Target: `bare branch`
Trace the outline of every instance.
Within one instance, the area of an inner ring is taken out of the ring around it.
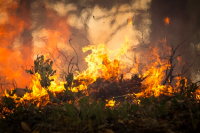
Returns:
[[[76,54],[77,60],[76,64],[75,64],[78,70],[79,72],[80,70],[78,64],[79,60],[78,62],[78,54],[74,47],[72,46],[71,42],[72,38],[71,37],[73,34],[70,36],[69,43],[70,45],[73,49]]]
[[[70,74],[72,69],[69,71],[69,68],[73,59],[74,59],[74,57],[72,58],[71,59],[68,66],[68,74]],[[73,65],[72,66],[73,68]]]
[[[171,46],[172,54],[170,55],[168,60],[170,65],[170,69],[169,66],[166,70],[166,75],[167,75],[163,83],[164,86],[166,84],[169,79],[171,81],[168,83],[172,84],[171,83],[173,79],[174,78],[183,74],[179,74],[174,76],[172,75],[173,73],[174,67],[175,69],[175,64],[173,64],[174,59],[175,59],[179,56],[181,55],[179,53],[176,57],[175,54],[177,50],[185,41],[186,40],[183,41],[174,49],[172,45]],[[184,67],[183,65],[182,72],[184,68]],[[169,73],[168,71],[169,69]]]

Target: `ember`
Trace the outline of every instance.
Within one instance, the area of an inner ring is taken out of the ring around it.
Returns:
[[[170,19],[171,18],[167,17],[165,18],[164,19],[165,25],[169,25],[170,21]]]

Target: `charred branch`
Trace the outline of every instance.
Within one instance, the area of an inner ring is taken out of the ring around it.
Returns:
[[[169,66],[166,70],[166,77],[162,84],[165,85],[166,85],[167,81],[171,86],[171,83],[173,79],[174,78],[180,75],[173,76],[173,71],[176,65],[174,64],[173,63],[174,59],[177,59],[174,57],[176,53],[178,48],[185,42],[185,40],[182,42],[174,49],[172,45],[171,46],[171,50],[172,54],[170,56],[168,60],[170,67]],[[180,56],[179,54],[178,56]]]

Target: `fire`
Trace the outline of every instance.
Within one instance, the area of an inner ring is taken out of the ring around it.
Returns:
[[[25,87],[30,81],[30,76],[24,72],[23,66],[32,64],[33,61],[31,57],[32,50],[30,49],[32,48],[31,43],[31,36],[27,35],[25,39],[22,38],[22,35],[26,32],[30,31],[30,21],[29,10],[22,7],[26,7],[26,2],[22,2],[20,6],[16,1],[1,1],[0,3],[1,7],[0,12],[5,14],[5,21],[1,22],[0,23],[0,43],[1,41],[0,50],[0,67],[1,75],[0,73],[1,80],[4,80],[4,82],[11,82],[15,80],[17,84],[17,87]],[[22,48],[21,44],[22,45],[25,44]],[[5,90],[5,88],[7,86],[3,86]]]
[[[17,88],[25,88],[29,84],[31,80],[31,76],[27,74],[24,70],[29,67],[32,66],[34,57],[39,54],[51,53],[51,58],[53,58],[55,63],[59,65],[63,62],[58,58],[59,52],[57,51],[62,49],[68,43],[69,35],[68,25],[66,21],[63,21],[68,17],[64,16],[60,16],[55,13],[53,9],[47,8],[46,4],[43,9],[44,13],[44,19],[45,24],[39,24],[35,18],[38,18],[33,16],[33,14],[37,16],[39,12],[35,12],[39,6],[32,6],[33,2],[25,1],[18,1],[12,0],[10,1],[1,1],[0,3],[1,7],[0,12],[0,43],[1,41],[0,50],[0,71],[1,71],[0,75],[2,82],[6,84],[8,83],[15,82]],[[11,86],[3,85],[3,90],[10,89]]]
[[[128,24],[131,25],[132,25],[132,17],[129,17],[128,20]]]
[[[37,106],[45,106],[49,101],[48,92],[47,94],[47,89],[53,93],[55,95],[57,94],[55,93],[63,92],[65,89],[64,84],[67,82],[63,82],[57,81],[57,76],[53,76],[49,78],[53,79],[53,80],[48,88],[43,88],[40,83],[41,78],[40,74],[36,73],[33,77],[32,81],[29,87],[30,88],[30,92],[26,92],[21,98],[19,97],[15,94],[12,96],[10,96],[5,90],[5,94],[7,97],[11,97],[15,99],[20,99],[14,101],[21,103],[25,103],[25,101],[29,101],[34,103],[37,102]]]
[[[72,84],[67,88],[65,88],[65,84],[67,84],[67,82],[57,80],[59,75],[49,77],[50,81],[50,85],[46,88],[41,86],[41,76],[39,73],[35,73],[32,77],[32,80],[29,86],[29,92],[24,93],[23,97],[19,97],[15,94],[11,96],[5,90],[5,96],[15,98],[17,102],[22,103],[26,103],[27,100],[33,103],[36,103],[38,107],[40,106],[44,106],[50,101],[49,96],[47,90],[51,92],[55,97],[57,93],[63,92],[67,89],[73,92],[77,92],[81,90],[88,96],[89,92],[86,91],[88,86],[94,82],[99,78],[113,82],[118,82],[120,75],[125,74],[123,73],[128,67],[128,66],[122,57],[130,50],[131,50],[131,46],[127,37],[124,43],[121,48],[112,51],[107,48],[105,44],[94,45],[90,45],[83,48],[83,53],[90,50],[91,54],[87,55],[85,59],[88,65],[87,69],[81,72],[77,72],[77,76],[74,76]],[[163,48],[159,46],[155,45],[155,47],[151,47],[146,51],[142,51],[137,58],[133,65],[134,67],[130,71],[131,74],[140,73],[139,78],[144,79],[142,82],[142,88],[145,88],[142,92],[135,94],[137,97],[144,96],[149,96],[153,95],[157,97],[165,91],[173,92],[172,86],[161,84],[166,76],[165,71],[171,67],[167,58],[162,58],[162,56],[169,57],[171,48],[166,45],[166,38],[162,40],[159,42],[162,43]],[[109,100],[106,106],[114,106],[116,102],[112,99],[113,100]],[[140,71],[138,69],[140,64],[145,64]],[[44,60],[48,60],[48,54],[44,56]],[[109,58],[109,55],[114,55],[114,59]],[[177,87],[179,84],[177,81]]]
[[[165,25],[169,25],[170,19],[169,17],[165,17],[164,19]]]
[[[100,44],[96,46],[92,45],[83,48],[84,53],[85,52],[91,49],[91,53],[84,59],[88,64],[88,68],[82,72],[78,72],[78,75],[73,78],[81,83],[77,86],[73,80],[71,87],[65,88],[64,85],[68,82],[58,81],[57,78],[59,75],[54,76],[50,76],[49,79],[51,80],[50,84],[47,88],[43,88],[40,83],[41,79],[41,75],[39,73],[35,73],[32,78],[32,81],[29,87],[30,92],[26,92],[19,102],[30,101],[34,102],[38,99],[37,106],[43,106],[47,104],[50,100],[48,96],[47,90],[51,91],[56,97],[56,93],[65,91],[67,89],[73,92],[77,92],[81,90],[87,90],[87,86],[97,80],[97,78],[102,78],[105,80],[110,80],[111,82],[115,81],[117,82],[120,74],[124,73],[122,70],[127,68],[126,63],[120,60],[123,55],[127,53],[130,48],[129,41],[127,37],[125,42],[120,49],[115,49],[117,50],[112,51],[107,48],[105,44]],[[161,60],[159,54],[158,54],[160,50],[157,48],[152,48],[150,53],[146,53],[148,58],[151,54],[150,62],[147,66],[142,69],[142,74],[139,76],[142,78],[146,78],[143,82],[143,86],[145,87],[145,91],[135,95],[139,96],[148,95],[152,95],[159,96],[162,90],[169,88],[161,84],[166,73],[164,73],[169,66],[166,60]],[[107,106],[114,106],[115,102],[116,101],[110,100]],[[115,57],[112,61],[109,57],[109,54],[114,54]],[[17,98],[17,96],[15,95],[9,97]],[[47,54],[44,58],[46,60],[48,59]],[[135,73],[137,69],[133,68]],[[88,92],[85,92],[86,95],[89,95]],[[7,92],[5,96],[9,96]],[[167,41],[165,40],[162,42],[164,43]],[[168,90],[171,90],[170,87]],[[166,49],[170,49],[166,47]],[[137,60],[140,61],[140,59]],[[134,65],[137,66],[139,65]]]
[[[163,48],[155,47],[150,48],[150,52],[144,53],[143,54],[144,57],[146,55],[148,60],[149,60],[147,67],[146,65],[142,70],[142,74],[139,76],[146,79],[143,81],[143,85],[145,88],[144,92],[142,92],[138,94],[137,95],[136,93],[137,97],[142,96],[149,96],[151,95],[158,96],[163,93],[162,92],[162,91],[167,90],[171,90],[169,87],[171,86],[162,85],[162,83],[166,75],[165,74],[166,71],[170,66],[167,59],[162,59],[162,56],[169,56],[171,48],[166,45],[166,38],[160,41],[163,44],[164,50],[164,51],[163,50]],[[140,60],[142,59],[138,59],[138,62],[142,61]],[[160,51],[163,51],[163,54],[162,52]],[[135,72],[135,69],[134,70]]]
[[[76,86],[73,87],[75,84],[73,81],[72,86],[68,88],[67,89],[73,92],[77,92],[80,90],[86,90],[88,85],[94,82],[99,77],[105,79],[103,80],[108,80],[117,81],[118,79],[119,74],[121,73],[120,70],[121,69],[125,68],[125,66],[122,62],[121,65],[119,59],[126,53],[128,49],[130,49],[128,38],[126,38],[126,42],[123,44],[122,48],[111,51],[107,49],[105,44],[100,44],[96,46],[91,45],[83,48],[84,53],[85,52],[91,49],[92,53],[85,58],[85,59],[88,64],[88,68],[84,71],[78,74],[74,79],[79,81],[83,80],[80,85]],[[58,81],[57,80],[58,75],[49,77],[51,81],[49,86],[47,87],[49,88],[43,88],[40,83],[41,79],[41,75],[38,73],[34,73],[36,74],[32,76],[32,81],[30,85],[29,86],[30,92],[26,92],[22,98],[20,98],[19,102],[27,101],[32,101],[39,100],[37,107],[38,106],[42,106],[46,105],[49,101],[48,92],[47,94],[47,89],[51,92],[56,96],[56,93],[61,92],[62,92],[66,89],[63,84],[66,84],[66,82]],[[114,52],[115,58],[114,60],[109,59],[108,54],[113,54]],[[9,96],[9,95],[6,91],[6,96],[13,97],[15,100],[17,97],[17,95]],[[47,60],[49,55],[48,54],[44,56],[44,59]],[[88,95],[87,92],[86,95]]]
[[[107,101],[109,100],[105,100],[108,102],[105,106],[113,107],[114,106],[116,101],[112,99],[111,100]]]
[[[124,44],[121,49],[117,49],[113,51],[112,51],[107,48],[105,44],[100,44],[96,46],[91,45],[83,48],[83,52],[90,50],[93,52],[85,58],[85,60],[88,64],[88,68],[84,71],[82,73],[78,73],[78,76],[74,78],[79,80],[83,79],[87,79],[87,81],[86,85],[93,83],[98,77],[103,78],[106,80],[110,79],[114,79],[117,80],[117,78],[120,73],[120,69],[126,68],[125,67],[122,62],[121,65],[119,60],[123,54],[124,55],[130,48],[128,38],[126,38],[126,42]],[[114,52],[115,58],[114,60],[110,60],[108,56],[108,54],[113,54]]]

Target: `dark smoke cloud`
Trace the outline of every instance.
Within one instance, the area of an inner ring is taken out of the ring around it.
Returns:
[[[197,55],[199,54],[199,52],[195,47],[192,51],[191,47],[191,43],[194,42],[194,36],[198,30],[199,32],[200,30],[200,29],[196,22],[200,20],[200,19],[198,19],[199,15],[200,14],[194,11],[199,10],[200,2],[197,0],[173,0],[169,1],[163,0],[153,0],[151,3],[151,18],[152,22],[151,29],[152,31],[150,36],[151,42],[154,42],[165,37],[166,37],[167,40],[167,44],[170,45],[175,48],[176,47],[182,42],[184,41],[184,42],[178,50],[177,54],[180,54],[182,57],[182,61],[181,65],[185,64],[185,69],[190,68],[192,63],[195,61],[196,65],[193,65],[193,69],[190,69],[188,71],[186,74],[186,78],[191,78],[191,74],[192,70],[194,70],[194,67],[200,67],[200,62],[197,60],[195,60]],[[168,26],[164,26],[163,20],[166,16],[170,18],[170,22]],[[182,68],[182,66],[178,66],[176,71],[179,72]],[[195,43],[196,47],[200,43]],[[193,54],[196,53],[198,54]]]

